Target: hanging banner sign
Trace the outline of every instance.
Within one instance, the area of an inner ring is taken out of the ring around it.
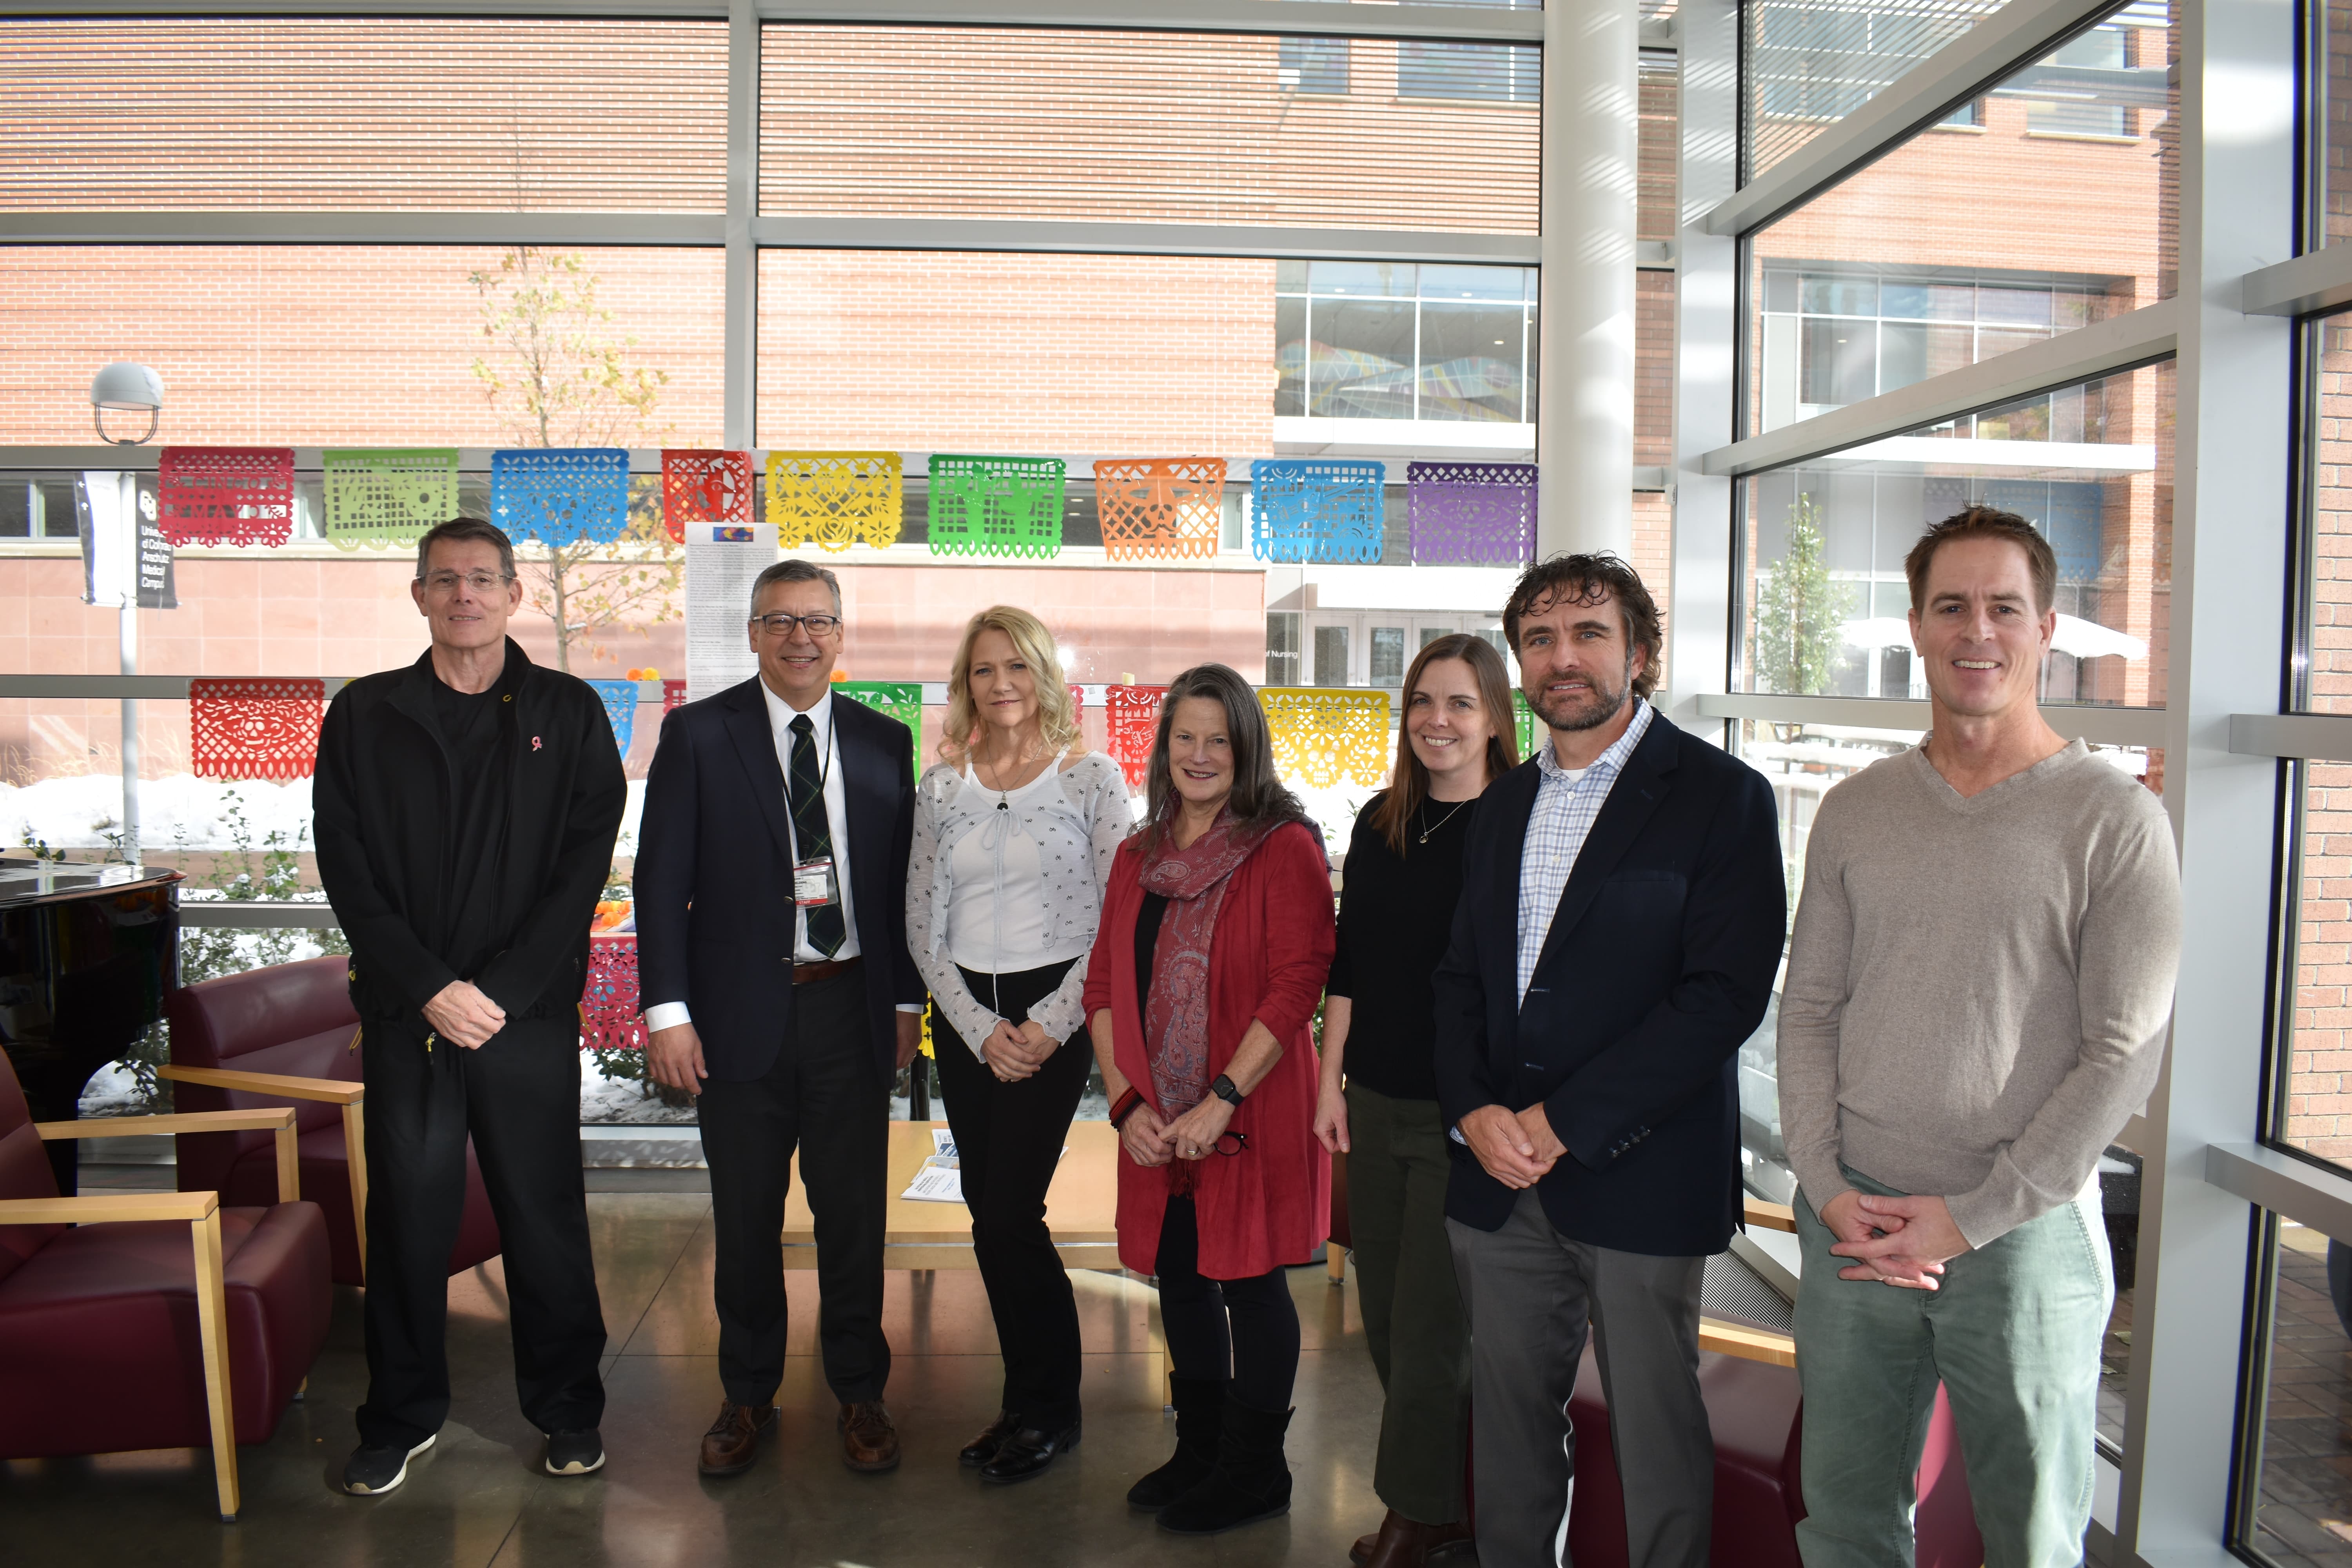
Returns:
[[[85,571],[85,603],[100,607],[177,608],[173,549],[156,519],[154,492],[136,483],[136,475],[109,470],[83,472],[77,494]]]
[[[194,678],[190,681],[191,773],[203,779],[284,781],[312,776],[325,704],[324,680],[314,678]]]
[[[1390,696],[1385,690],[1268,687],[1261,688],[1257,695],[1267,718],[1277,772],[1286,785],[1324,790],[1345,783],[1370,789],[1388,783],[1394,751],[1390,730]]]
[[[663,520],[666,532],[673,542],[684,543],[688,530],[699,523],[750,522],[752,516],[752,477],[750,454],[744,451],[666,448],[662,453]]]
[[[1147,784],[1150,756],[1156,743],[1159,718],[1168,688],[1157,685],[1112,685],[1106,689],[1106,752],[1119,764],[1131,789],[1141,789]]]

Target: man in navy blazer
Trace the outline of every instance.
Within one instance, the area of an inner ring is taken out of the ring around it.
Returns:
[[[1589,1326],[1595,1326],[1633,1568],[1706,1568],[1710,1554],[1713,1446],[1696,1376],[1704,1259],[1726,1247],[1742,1209],[1735,1056],[1763,1018],[1786,931],[1786,898],[1772,792],[1763,777],[1723,751],[1679,730],[1650,706],[1662,638],[1655,604],[1629,565],[1603,554],[1554,557],[1523,574],[1503,615],[1528,700],[1549,727],[1549,744],[1489,788],[1464,847],[1464,881],[1450,948],[1436,973],[1436,1087],[1454,1146],[1446,1224],[1472,1327],[1477,1555],[1495,1568],[1563,1562],[1575,1441],[1566,1414]]]
[[[913,738],[905,725],[833,691],[830,679],[844,641],[838,582],[829,570],[793,559],[768,567],[754,583],[749,636],[761,665],[757,678],[669,713],[648,775],[634,882],[649,1072],[658,1081],[696,1094],[713,1197],[722,1407],[698,1457],[704,1475],[740,1474],[774,1423],[787,1332],[781,1234],[792,1157],[797,1144],[815,1229],[821,1298],[819,1343],[847,1466],[869,1473],[896,1468],[900,1446],[882,1397],[891,1358],[881,1323],[889,1086],[918,1048],[925,989],[905,944],[904,890],[912,836]]]

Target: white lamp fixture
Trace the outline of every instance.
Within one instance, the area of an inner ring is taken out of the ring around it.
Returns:
[[[128,362],[116,362],[102,368],[92,380],[89,393],[94,423],[101,440],[117,445],[141,445],[152,437],[159,425],[164,388],[156,372],[144,365]],[[102,414],[109,409],[148,413],[150,421],[144,433],[135,438],[122,439],[107,436]]]

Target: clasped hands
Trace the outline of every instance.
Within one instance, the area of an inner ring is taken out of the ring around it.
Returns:
[[[1121,1143],[1137,1164],[1147,1167],[1165,1165],[1174,1159],[1198,1161],[1209,1158],[1230,1124],[1235,1108],[1218,1096],[1212,1095],[1171,1121],[1163,1122],[1149,1100],[1139,1102],[1130,1110],[1119,1127]]]
[[[981,1047],[982,1059],[1000,1082],[1016,1082],[1033,1076],[1061,1044],[1048,1035],[1044,1026],[1031,1019],[1016,1025],[1000,1017]]]
[[[1821,1210],[1818,1217],[1835,1237],[1831,1252],[1856,1262],[1839,1270],[1841,1279],[1879,1282],[1905,1289],[1937,1290],[1948,1259],[1969,1249],[1969,1244],[1951,1218],[1946,1200],[1939,1196],[1885,1196],[1848,1189],[1832,1197]]]
[[[470,982],[460,980],[451,982],[423,1005],[422,1012],[436,1037],[467,1049],[478,1049],[502,1029],[508,1018],[504,1009]]]
[[[1525,1190],[1538,1182],[1568,1151],[1551,1129],[1541,1101],[1516,1113],[1496,1103],[1470,1111],[1456,1123],[1465,1142],[1482,1166],[1492,1177],[1513,1190]]]

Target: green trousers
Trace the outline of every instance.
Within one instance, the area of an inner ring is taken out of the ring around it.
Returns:
[[[2076,1568],[2093,1500],[2099,1349],[2114,1295],[2110,1260],[2095,1189],[1948,1263],[1940,1289],[1931,1292],[1838,1278],[1847,1261],[1829,1252],[1834,1238],[1801,1195],[1795,1206],[1803,1258],[1794,1330],[1803,1399],[1802,1488],[1808,1516],[1796,1529],[1806,1568],[1912,1568],[1916,1473],[1939,1381],[1949,1396],[1988,1568]],[[1860,1191],[1886,1194],[1891,1189],[1849,1170],[1845,1176]]]
[[[1349,1215],[1366,1338],[1385,1396],[1373,1485],[1383,1504],[1420,1524],[1444,1524],[1462,1521],[1469,1387],[1468,1330],[1444,1218],[1449,1161],[1436,1102],[1388,1097],[1351,1082],[1347,1089],[1351,1145],[1347,1161]]]

